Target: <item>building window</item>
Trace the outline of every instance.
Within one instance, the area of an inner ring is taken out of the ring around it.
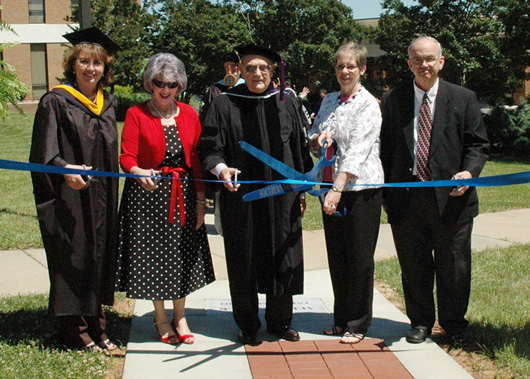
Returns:
[[[29,10],[29,23],[45,23],[44,0],[28,0]]]
[[[48,92],[48,83],[46,51],[46,44],[31,44],[31,61],[32,83],[32,92],[34,98],[39,98],[47,92]]]

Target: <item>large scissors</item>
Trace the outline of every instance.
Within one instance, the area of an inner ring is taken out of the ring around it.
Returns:
[[[261,189],[248,193],[243,196],[243,201],[251,201],[284,194],[290,192],[306,191],[312,195],[318,197],[323,205],[325,196],[330,188],[313,189],[314,184],[317,180],[319,174],[322,169],[335,163],[336,157],[335,153],[331,159],[326,159],[326,150],[325,145],[321,145],[320,158],[314,166],[312,170],[307,173],[303,174],[285,164],[244,141],[240,141],[239,144],[245,151],[264,163],[287,179],[282,181],[282,183],[275,183]],[[342,216],[346,214],[346,209],[343,204],[338,204],[342,211],[335,212],[335,215]],[[306,184],[299,182],[309,182]]]

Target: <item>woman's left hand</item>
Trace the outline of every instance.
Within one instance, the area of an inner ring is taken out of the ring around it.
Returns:
[[[331,216],[332,215],[337,211],[337,207],[339,202],[341,198],[341,192],[337,192],[333,191],[330,190],[325,196],[325,200],[323,205],[323,209],[325,213]]]

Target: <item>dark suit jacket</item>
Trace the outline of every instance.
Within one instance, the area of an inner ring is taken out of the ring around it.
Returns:
[[[474,177],[478,177],[488,157],[489,151],[489,142],[475,93],[462,87],[440,80],[438,92],[436,96],[428,164],[433,180],[448,180],[457,172],[468,170]],[[414,162],[414,91],[412,80],[410,83],[387,92],[382,97],[382,112],[383,120],[381,136],[381,156],[385,174],[385,183],[414,181],[412,174]],[[462,197],[449,197],[452,187],[436,187],[435,191],[438,209],[441,217],[448,222],[467,222],[478,214],[478,200],[475,188],[470,188]],[[390,222],[398,221],[408,203],[411,192],[407,187],[403,189],[384,189],[384,197]]]

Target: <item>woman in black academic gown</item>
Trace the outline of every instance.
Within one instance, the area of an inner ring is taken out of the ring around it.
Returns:
[[[92,178],[75,174],[54,174],[32,173],[32,178],[39,222],[48,263],[50,282],[49,312],[57,318],[61,331],[61,336],[69,348],[116,349],[115,345],[107,339],[105,317],[102,305],[112,305],[114,300],[115,267],[117,246],[116,222],[117,218],[118,179],[107,177]],[[64,35],[74,46],[66,55],[63,62],[65,83],[54,88],[42,97],[35,117],[30,158],[30,162],[75,169],[90,169],[118,173],[118,137],[115,114],[117,104],[113,95],[103,90],[103,86],[112,82],[112,59],[109,54],[117,50],[117,46],[95,27]]]

